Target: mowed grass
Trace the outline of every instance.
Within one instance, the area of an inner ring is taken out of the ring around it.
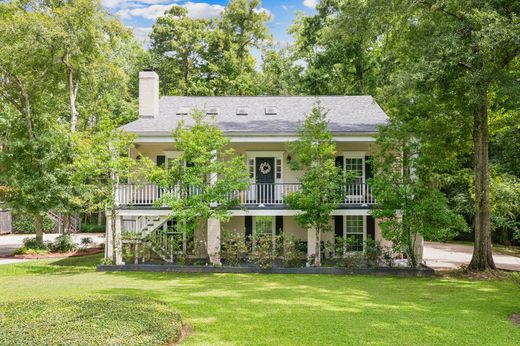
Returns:
[[[149,298],[165,302],[180,313],[183,320],[194,328],[183,344],[190,345],[246,344],[251,345],[330,345],[342,344],[456,345],[518,345],[520,341],[520,328],[508,319],[513,312],[520,312],[520,288],[509,281],[478,281],[450,278],[415,278],[315,275],[135,273],[97,273],[93,266],[99,257],[92,256],[88,258],[31,262],[0,266],[0,302],[31,298],[79,297],[93,294],[106,297],[124,296]]]

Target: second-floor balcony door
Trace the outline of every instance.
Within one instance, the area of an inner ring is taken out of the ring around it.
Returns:
[[[257,186],[256,190],[257,196],[257,203],[263,204],[267,204],[274,203],[275,199],[275,192],[274,188],[275,178],[275,161],[274,157],[256,157],[256,180]]]

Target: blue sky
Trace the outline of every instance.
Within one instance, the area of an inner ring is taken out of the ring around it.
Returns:
[[[157,17],[162,15],[167,9],[173,5],[185,6],[188,10],[188,15],[197,18],[212,18],[218,16],[229,0],[193,0],[189,1],[181,0],[101,0],[103,6],[107,8],[113,13],[119,16],[126,25],[132,27],[137,38],[146,44],[146,37],[151,31],[151,27]],[[282,45],[292,41],[292,37],[287,32],[288,27],[290,26],[294,18],[296,11],[303,11],[304,13],[311,14],[315,12],[314,7],[319,0],[262,0],[262,8],[269,12],[272,18],[268,25],[271,33],[275,41]]]

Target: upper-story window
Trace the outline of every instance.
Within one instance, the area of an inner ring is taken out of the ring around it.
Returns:
[[[364,182],[364,158],[351,158],[347,157],[346,159],[345,157],[345,172],[348,172],[352,174],[354,178],[352,182],[358,184],[360,184]]]

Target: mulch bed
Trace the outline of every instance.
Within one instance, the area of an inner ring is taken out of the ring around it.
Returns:
[[[76,257],[95,254],[105,251],[101,248],[89,248],[91,249],[72,251],[73,252],[57,253],[38,254],[12,255],[0,256],[2,258],[26,259],[36,259],[57,258],[72,257]]]
[[[511,321],[515,324],[520,327],[520,313],[515,313],[510,316]]]

